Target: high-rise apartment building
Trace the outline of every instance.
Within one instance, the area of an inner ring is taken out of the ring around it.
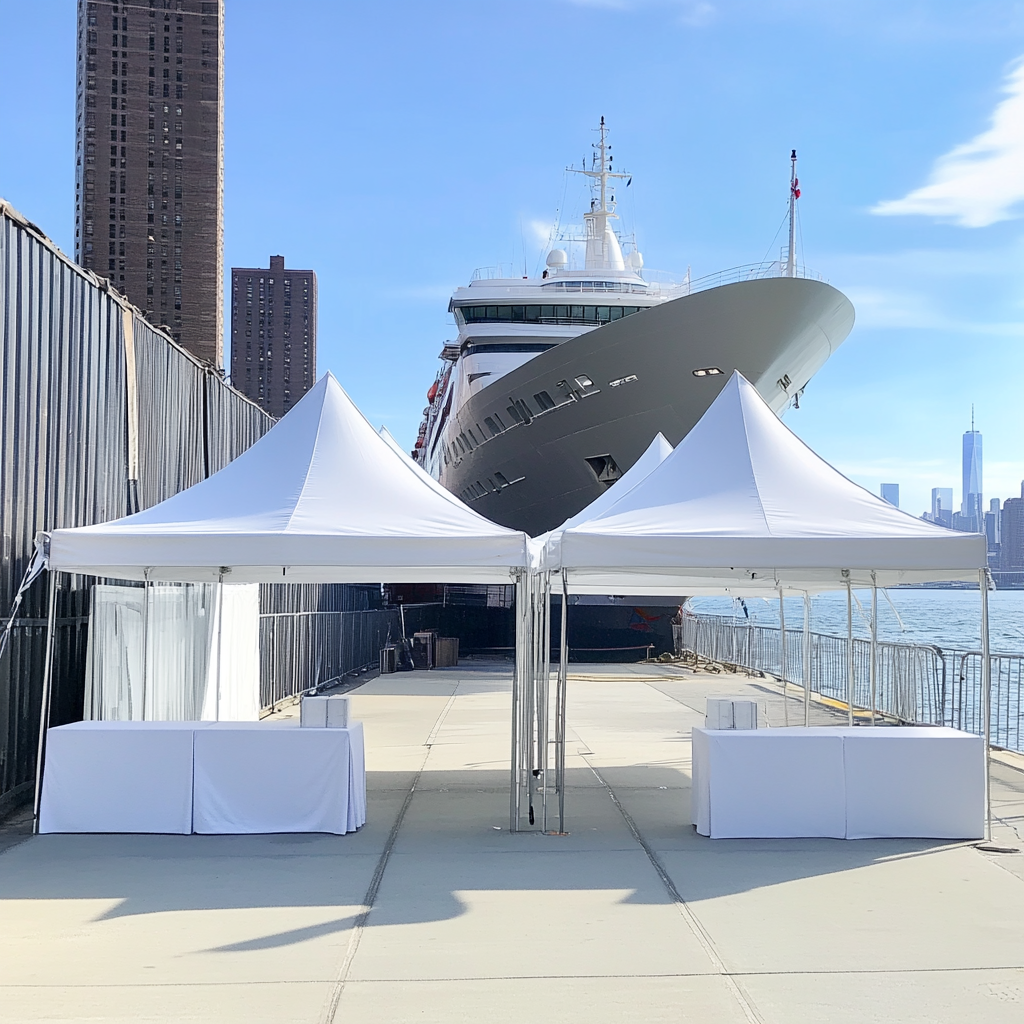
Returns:
[[[962,465],[962,502],[961,513],[964,518],[974,520],[974,530],[980,533],[983,514],[982,503],[982,434],[975,430],[972,412],[972,425],[970,431],[964,433],[963,438]]]
[[[166,325],[182,347],[219,368],[223,367],[223,0],[78,0],[76,202],[76,258],[79,264],[105,277],[156,325]]]
[[[317,280],[313,270],[286,269],[283,256],[271,256],[269,268],[231,268],[231,383],[273,416],[281,417],[311,388],[316,379]]]
[[[895,483],[881,483],[880,495],[885,501],[898,508],[900,504],[899,493],[899,485]]]

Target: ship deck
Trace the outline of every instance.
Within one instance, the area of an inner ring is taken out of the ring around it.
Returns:
[[[707,840],[689,825],[690,727],[702,723],[704,696],[726,690],[765,700],[771,725],[783,719],[782,697],[759,681],[740,676],[695,675],[671,666],[571,666],[566,836],[508,833],[509,666],[472,662],[458,669],[380,677],[353,691],[353,714],[366,723],[370,822],[355,836],[26,836],[24,815],[0,833],[0,1021],[375,1022],[679,1022],[765,1022],[769,1024],[1019,1021],[1024,1007],[1024,854],[985,854],[968,844],[924,841]],[[995,839],[1017,843],[1024,824],[1024,773],[1007,758],[994,763]]]

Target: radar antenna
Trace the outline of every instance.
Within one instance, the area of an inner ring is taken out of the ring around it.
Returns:
[[[625,270],[625,264],[617,237],[612,229],[610,221],[617,218],[615,196],[610,194],[609,180],[629,178],[629,173],[613,172],[611,150],[607,140],[607,126],[602,115],[599,126],[599,142],[594,145],[595,150],[590,169],[587,169],[585,161],[582,170],[571,167],[565,169],[570,172],[583,174],[591,179],[596,191],[589,213],[584,214],[586,229],[586,269],[610,269]]]

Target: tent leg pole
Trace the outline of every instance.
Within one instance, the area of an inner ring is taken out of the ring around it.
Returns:
[[[56,608],[57,590],[56,572],[50,570],[48,582],[49,588],[47,626],[45,646],[43,683],[41,698],[40,718],[34,792],[33,815],[33,832],[38,834],[39,824],[46,741],[46,734],[49,724]]]
[[[990,751],[991,753],[991,668],[989,622],[988,592],[989,578],[987,568],[979,571],[979,585],[981,601],[982,678],[981,709],[983,726],[985,769],[985,822],[984,837],[986,842],[991,842],[992,834]]]
[[[878,593],[877,588],[876,573],[872,570],[871,640],[870,651],[870,685],[871,721],[873,727],[876,723],[877,693],[877,664],[878,658],[877,637]]]
[[[804,727],[809,727],[810,721],[811,663],[810,603],[810,593],[805,591],[804,596],[804,606],[802,668],[802,672],[804,688]]]
[[[550,654],[551,628],[551,596],[550,573],[544,572],[543,617],[544,621],[543,638],[542,675],[542,724],[540,748],[541,752],[540,766],[543,786],[542,799],[542,814],[543,830],[548,832],[549,763],[550,759],[549,746],[550,722]]]
[[[511,701],[510,816],[510,832],[516,832],[518,828],[519,798],[519,781],[520,695],[523,660],[523,595],[522,578],[520,574],[515,583],[516,630],[515,643],[515,658],[513,670]]]
[[[217,656],[215,680],[216,687],[215,696],[215,720],[220,722],[220,713],[223,653],[222,649],[223,627],[223,574],[221,573],[218,580],[217,591]]]
[[[780,586],[779,591],[780,646],[780,672],[783,690],[784,725],[789,727],[789,712],[787,678],[787,659],[786,632],[783,590]]]
[[[148,577],[148,568],[145,572],[146,577],[144,581],[143,593],[142,652],[142,667],[141,720],[147,720],[148,673],[149,625],[149,619],[150,583]],[[129,717],[133,717],[130,712]]]
[[[565,830],[564,809],[565,799],[565,762],[568,648],[567,634],[568,594],[566,573],[562,569],[562,604],[559,673],[558,678],[556,734],[556,777],[559,805],[559,832],[564,834]]]
[[[846,582],[847,600],[847,680],[848,726],[854,726],[855,671],[853,640],[852,593],[851,582],[848,577]]]

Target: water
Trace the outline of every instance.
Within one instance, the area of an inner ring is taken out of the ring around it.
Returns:
[[[879,595],[878,638],[884,641],[935,645],[945,649],[980,650],[980,599],[977,590],[888,590],[889,602],[880,590]],[[1024,591],[996,591],[989,594],[990,643],[993,653],[1024,654]],[[737,600],[727,597],[694,597],[688,605],[697,614],[736,615],[738,621],[752,621],[760,625],[779,626],[778,601],[759,598],[744,599],[749,620],[744,620],[744,611]],[[845,636],[847,631],[847,594],[843,591],[823,594],[812,598],[810,627],[816,632]],[[854,636],[868,638],[870,633],[871,590],[854,590]],[[787,629],[803,628],[803,599],[786,597],[785,612]]]

